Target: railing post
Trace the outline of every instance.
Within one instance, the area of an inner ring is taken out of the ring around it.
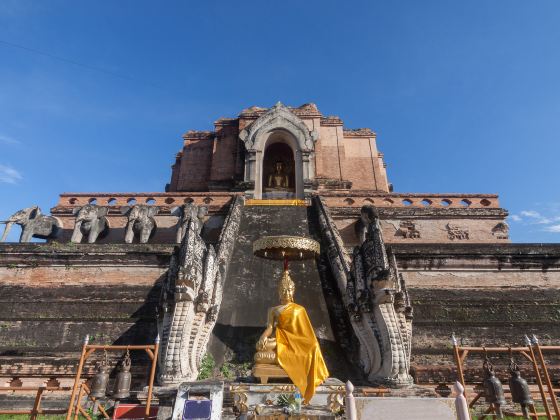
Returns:
[[[346,396],[345,400],[346,404],[346,416],[347,420],[357,420],[357,411],[353,394],[354,387],[352,383],[348,380],[346,384]]]
[[[159,353],[160,338],[159,332],[155,340],[154,347],[154,351],[152,360],[152,364],[150,372],[147,401],[146,404],[145,419],[147,420],[149,417],[152,397],[154,380],[157,366],[158,353]]]
[[[546,414],[548,420],[553,420],[552,414],[551,414],[543,384],[539,368],[537,363],[535,354],[529,337],[525,334],[524,339],[529,351],[529,353],[533,367],[536,377],[537,384],[541,395],[542,401]]]
[[[85,360],[85,356],[87,348],[89,341],[89,335],[86,335],[84,341],[81,355],[77,370],[76,376],[71,395],[67,413],[66,420],[70,420],[74,406],[74,401],[79,383],[80,378],[83,367]]]
[[[532,344],[536,349],[536,354],[538,357],[541,365],[543,369],[543,375],[545,379],[549,392],[555,413],[558,418],[560,418],[560,410],[558,405],[557,398],[553,389],[553,385],[552,385],[544,357],[537,338],[533,333],[532,340]]]
[[[37,390],[36,396],[33,407],[32,412],[31,410],[30,420],[34,420],[36,419],[39,412],[40,404],[42,396],[44,389],[44,387],[39,387]]]
[[[462,384],[458,381],[456,381],[453,387],[456,395],[455,400],[455,404],[457,415],[459,420],[470,420],[470,415],[468,405],[466,399],[464,395],[465,389]]]
[[[454,352],[454,356],[456,360],[457,368],[458,379],[461,384],[462,384],[463,392],[464,393],[465,382],[464,378],[462,362],[460,355],[458,343],[454,333],[452,333],[451,339],[453,347]]]

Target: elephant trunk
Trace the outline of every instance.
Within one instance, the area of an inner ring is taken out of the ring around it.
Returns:
[[[1,238],[0,237],[0,242],[4,242],[8,235],[12,227],[14,222],[7,221],[6,224],[4,232]]]

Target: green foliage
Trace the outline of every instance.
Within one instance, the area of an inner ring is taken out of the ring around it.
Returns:
[[[280,394],[277,399],[277,405],[281,407],[287,407],[293,402],[295,402],[295,397],[291,394]]]
[[[197,380],[201,380],[210,378],[213,376],[213,372],[215,367],[215,361],[211,354],[210,353],[206,353],[203,358],[201,364]]]
[[[220,369],[220,373],[224,378],[229,379],[234,379],[236,375],[235,371],[235,367],[232,363],[225,361],[222,365]]]
[[[296,398],[295,394],[280,394],[277,399],[277,405],[284,408],[284,412],[288,414],[299,413],[301,409],[301,405],[302,401],[301,398],[297,399]]]

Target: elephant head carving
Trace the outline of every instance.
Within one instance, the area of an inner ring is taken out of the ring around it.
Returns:
[[[11,216],[5,221],[1,222],[6,224],[6,226],[0,242],[5,241],[9,232],[14,224],[20,225],[22,229],[19,242],[30,242],[32,238],[47,239],[55,238],[59,230],[62,225],[59,220],[52,216],[44,215],[43,214],[38,206],[32,206],[18,211]]]
[[[134,238],[137,234],[140,243],[147,243],[157,226],[154,217],[159,211],[159,207],[150,205],[135,205],[131,207],[124,207],[121,209],[121,213],[127,215],[128,219],[125,234],[125,243],[133,243]]]
[[[74,214],[76,214],[76,218],[73,233],[71,238],[71,242],[76,243],[80,243],[85,235],[88,243],[95,243],[98,238],[104,236],[108,230],[108,222],[106,216],[108,212],[108,207],[97,206],[92,204],[88,204],[82,207],[74,209]]]
[[[195,229],[200,236],[204,222],[204,218],[208,213],[208,208],[205,206],[197,206],[191,203],[178,207],[171,208],[171,214],[180,218],[177,226],[176,243],[181,243],[184,236],[188,228],[189,221],[196,223]]]

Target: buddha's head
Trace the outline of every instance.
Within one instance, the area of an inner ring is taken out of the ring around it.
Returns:
[[[278,174],[282,174],[284,170],[284,165],[282,161],[277,161],[275,164],[275,172]]]
[[[288,270],[284,270],[279,284],[278,291],[281,304],[285,304],[293,302],[293,298],[295,289],[295,285],[290,276]]]

